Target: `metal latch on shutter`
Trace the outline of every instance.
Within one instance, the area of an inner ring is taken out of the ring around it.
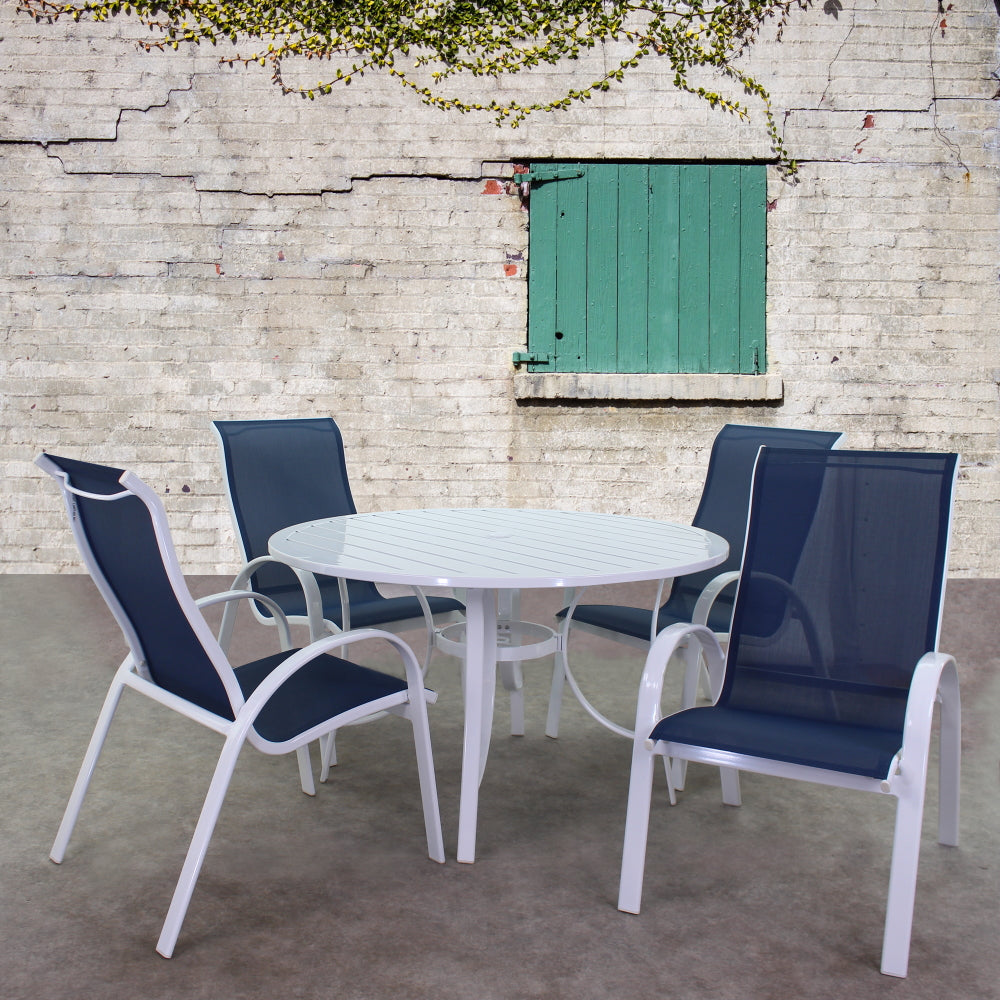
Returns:
[[[513,362],[515,365],[526,364],[551,364],[553,360],[552,355],[547,353],[531,352],[523,352],[519,351],[513,353]]]
[[[514,175],[513,180],[517,183],[541,183],[549,181],[580,178],[584,176],[584,170],[577,168],[553,167],[540,166],[532,167],[529,172]]]

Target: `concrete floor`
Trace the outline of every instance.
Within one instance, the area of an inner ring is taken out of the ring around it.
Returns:
[[[478,859],[471,867],[454,862],[461,735],[461,706],[457,662],[441,656],[432,669],[431,683],[441,694],[431,716],[448,860],[442,867],[426,858],[408,726],[395,720],[352,728],[339,738],[340,765],[313,800],[300,793],[293,758],[266,758],[249,749],[241,759],[172,961],[161,959],[153,949],[220,743],[216,736],[138,697],[126,695],[64,864],[55,867],[46,857],[108,680],[123,653],[122,639],[86,577],[0,576],[0,604],[5,610],[2,680],[2,863],[0,995],[9,1000],[80,998],[296,998],[510,1000],[881,998],[984,1000],[1000,997],[1000,726],[1000,661],[992,635],[1000,613],[1000,581],[951,581],[941,648],[957,657],[963,682],[964,740],[961,847],[937,846],[935,796],[928,795],[909,978],[902,982],[878,974],[893,813],[892,802],[871,796],[747,775],[742,809],[722,807],[715,772],[694,766],[678,807],[671,809],[662,793],[654,805],[642,915],[624,915],[615,908],[630,744],[598,727],[570,699],[558,742],[543,735],[550,662],[527,665],[527,735],[512,739],[502,698],[481,796]],[[626,722],[642,658],[625,648],[591,639],[574,647],[574,661],[596,699]],[[273,633],[244,620],[240,653],[271,652]],[[524,617],[548,621],[559,595],[525,593]],[[192,580],[198,595],[225,588],[222,579]]]

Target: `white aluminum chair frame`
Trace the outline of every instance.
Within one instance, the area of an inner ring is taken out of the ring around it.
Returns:
[[[267,755],[282,755],[296,750],[304,792],[314,794],[307,744],[375,712],[388,712],[409,719],[413,729],[429,858],[443,864],[445,859],[426,705],[437,697],[424,688],[422,670],[411,649],[398,637],[382,630],[364,629],[321,639],[287,658],[245,699],[225,652],[201,614],[200,607],[247,598],[258,600],[275,612],[283,649],[291,648],[287,620],[277,605],[266,596],[247,591],[226,592],[194,601],[187,588],[171,542],[165,511],[156,493],[130,471],[119,479],[124,491],[113,496],[90,494],[72,487],[62,471],[42,454],[35,462],[61,481],[73,532],[86,565],[128,641],[130,651],[115,674],[100,713],[50,853],[51,860],[61,864],[123,690],[128,687],[226,737],[155,949],[163,958],[171,957],[240,752],[246,742]],[[216,669],[234,709],[235,719],[225,719],[155,685],[138,653],[142,648],[129,620],[96,563],[74,509],[73,494],[106,501],[133,494],[147,505],[170,584],[186,617]],[[264,739],[254,729],[255,720],[274,692],[291,676],[320,655],[364,639],[383,639],[396,649],[402,660],[408,688],[335,716],[289,740],[277,743]]]
[[[640,913],[655,756],[664,757],[670,803],[676,804],[675,790],[684,787],[683,763],[694,761],[719,766],[724,804],[741,806],[739,770],[897,797],[897,805],[881,963],[882,974],[903,978],[907,976],[922,822],[935,705],[939,706],[939,844],[952,847],[958,844],[961,743],[961,710],[957,669],[953,657],[937,651],[945,589],[942,584],[934,649],[921,656],[912,675],[905,714],[902,746],[882,779],[667,741],[654,741],[641,735],[651,733],[663,716],[661,702],[667,665],[677,654],[685,659],[687,674],[699,661],[705,665],[714,704],[722,691],[727,655],[715,634],[704,625],[677,623],[662,630],[651,645],[639,686],[620,882],[618,908],[624,912]]]

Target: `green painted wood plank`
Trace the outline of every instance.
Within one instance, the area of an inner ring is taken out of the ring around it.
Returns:
[[[580,178],[559,180],[551,183],[557,194],[556,238],[556,306],[555,341],[556,371],[581,371],[585,360],[586,345],[587,221],[587,195],[588,181],[586,174]]]
[[[588,190],[587,195],[587,329],[585,359],[580,370],[588,372],[616,372],[617,308],[619,276],[618,231],[619,166],[613,162],[587,165]]]
[[[739,371],[746,373],[764,373],[766,367],[766,168],[759,164],[745,164],[740,167],[741,189],[741,228],[740,331]]]
[[[629,164],[620,166],[617,209],[618,221],[617,257],[618,282],[617,297],[617,363],[615,371],[634,373],[648,371],[648,349],[649,229],[649,167],[644,164]]]
[[[708,335],[709,343],[709,370],[713,372],[733,372],[739,370],[740,317],[740,178],[738,165],[716,165],[709,168],[709,256],[708,263],[710,314]]]
[[[556,258],[557,183],[546,183],[533,186],[530,197],[528,283],[528,351],[555,355],[556,305]],[[553,365],[529,365],[529,371],[553,371]]]
[[[679,167],[675,164],[654,164],[649,167],[650,189],[649,214],[649,268],[647,356],[647,369],[652,372],[679,372],[678,278],[679,256]]]
[[[708,173],[703,165],[685,164],[680,166],[679,185],[679,289],[678,304],[679,326],[679,365],[682,372],[701,373],[709,371],[708,337],[709,325],[709,292],[708,271],[709,249],[709,194]]]

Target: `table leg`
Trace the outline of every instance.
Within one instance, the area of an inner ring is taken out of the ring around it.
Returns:
[[[466,596],[466,645],[464,671],[465,720],[457,858],[459,862],[472,863],[475,859],[475,850],[479,787],[485,762],[491,728],[496,669],[496,591],[487,589],[470,590]]]

